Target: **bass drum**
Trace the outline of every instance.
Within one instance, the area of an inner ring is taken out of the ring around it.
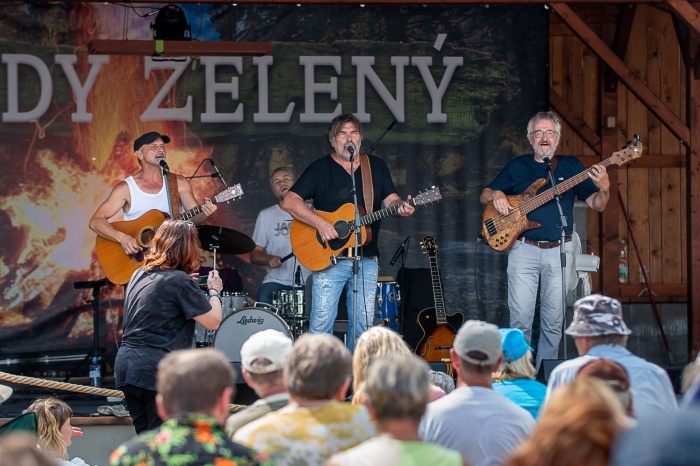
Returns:
[[[250,307],[237,310],[223,320],[214,337],[213,347],[223,352],[231,363],[241,363],[240,351],[243,344],[248,338],[254,334],[264,330],[271,329],[277,330],[292,338],[292,335],[287,324],[273,312],[255,307]]]

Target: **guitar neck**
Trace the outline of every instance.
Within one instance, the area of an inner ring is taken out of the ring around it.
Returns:
[[[413,198],[411,199],[374,212],[370,214],[365,215],[361,217],[360,221],[360,225],[363,226],[374,222],[391,215],[395,214],[398,210],[404,203],[416,205]]]
[[[430,261],[432,285],[435,305],[437,324],[443,324],[447,322],[446,318],[446,314],[440,275],[436,257],[429,256]]]
[[[203,212],[204,203],[199,205],[182,213],[175,217],[175,219],[188,221]],[[218,202],[214,199],[212,199],[212,203],[216,204]]]
[[[526,214],[540,207],[553,199],[554,199],[554,188],[550,188],[529,199],[521,203],[518,207],[523,214]],[[561,194],[567,191],[588,179],[590,168],[556,185],[557,193]],[[598,164],[607,167],[612,164],[613,157],[611,157]]]

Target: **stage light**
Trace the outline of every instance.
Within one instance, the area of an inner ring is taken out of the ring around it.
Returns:
[[[191,40],[191,33],[190,28],[183,10],[176,5],[168,4],[163,7],[159,10],[154,22],[150,25],[154,32],[154,39],[159,40]]]

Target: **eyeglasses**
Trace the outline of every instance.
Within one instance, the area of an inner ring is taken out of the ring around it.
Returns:
[[[559,133],[555,131],[551,130],[545,131],[538,130],[530,133],[531,136],[535,136],[537,139],[541,138],[545,135],[549,138],[554,138],[554,137],[559,135]]]
[[[191,227],[193,227],[196,225],[193,222],[184,220],[180,220],[178,219],[177,221],[181,222]]]

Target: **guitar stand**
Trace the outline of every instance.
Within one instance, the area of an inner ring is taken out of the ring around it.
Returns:
[[[105,278],[94,281],[84,281],[74,282],[74,289],[92,289],[93,328],[93,349],[74,367],[68,372],[64,380],[66,383],[72,376],[75,371],[86,363],[90,364],[93,357],[97,357],[99,362],[103,358],[107,359],[107,355],[100,352],[99,345],[99,305],[100,307],[99,296],[101,287],[109,285],[109,281]],[[108,361],[113,368],[114,366],[114,361],[110,359]]]

